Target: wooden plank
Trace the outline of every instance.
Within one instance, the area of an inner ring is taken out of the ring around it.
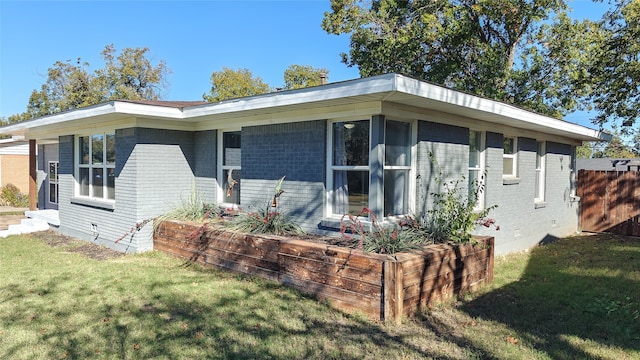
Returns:
[[[379,315],[381,300],[380,293],[375,296],[370,296],[361,294],[347,290],[313,282],[313,281],[301,279],[285,274],[280,278],[280,282],[286,285],[291,286],[308,294],[311,294],[329,300],[338,300],[344,303],[349,303],[357,306],[361,306],[363,310],[369,314],[374,308],[379,317]]]
[[[230,270],[242,273],[260,277],[269,280],[274,281],[278,281],[278,271],[271,270],[260,267],[253,266],[250,264],[230,260],[207,255],[204,259],[204,263],[218,268]]]
[[[398,325],[401,323],[404,313],[403,309],[404,291],[404,284],[403,263],[401,262],[388,260],[384,263],[384,285],[383,300],[384,308],[383,313],[385,321],[390,321]]]
[[[292,272],[299,271],[308,271],[314,273],[326,273],[330,275],[338,276],[379,286],[381,286],[381,272],[374,268],[356,268],[329,263],[307,258],[288,255],[289,254],[279,254],[279,262],[284,271]]]
[[[333,275],[319,270],[315,272],[304,268],[295,263],[296,262],[289,261],[289,263],[281,263],[280,270],[281,276],[295,277],[304,280],[308,280],[317,283],[348,290],[366,295],[372,295],[379,294],[382,290],[382,282],[380,278],[377,283],[369,283],[355,279],[351,279],[338,275]]]
[[[301,256],[320,261],[331,262],[343,266],[348,266],[356,268],[369,268],[382,270],[382,264],[386,257],[370,256],[375,254],[367,254],[354,250],[331,246],[309,243],[309,247],[297,242],[291,242],[283,241],[280,245],[280,253],[295,256]]]

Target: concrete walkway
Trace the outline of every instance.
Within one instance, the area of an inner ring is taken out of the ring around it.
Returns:
[[[53,224],[59,227],[59,220],[57,210],[30,211],[26,208],[18,208],[14,207],[0,206],[0,238],[4,238],[10,235],[14,235],[39,231],[43,231],[49,229],[49,224]]]

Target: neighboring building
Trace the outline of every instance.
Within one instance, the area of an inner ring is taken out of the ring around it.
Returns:
[[[29,142],[21,139],[0,139],[0,187],[10,184],[14,185],[23,193],[28,194],[29,190]]]
[[[386,75],[206,104],[200,103],[113,101],[0,128],[0,134],[22,135],[39,143],[40,168],[51,169],[51,162],[59,161],[56,185],[60,232],[124,251],[145,251],[153,249],[151,225],[130,233],[131,228],[172,208],[196,188],[207,200],[251,210],[268,202],[278,179],[286,174],[280,205],[308,231],[320,232],[338,228],[341,215],[368,207],[380,218],[394,219],[402,215],[424,213],[432,206],[439,166],[446,178],[483,179],[485,188],[479,206],[499,205],[490,215],[502,227],[500,231],[479,229],[496,237],[496,255],[526,249],[552,236],[564,236],[577,231],[579,204],[574,196],[575,148],[584,141],[602,140],[605,135],[588,128],[526,111],[516,107],[395,74]],[[236,182],[228,193],[229,178]]]
[[[584,159],[578,158],[576,161],[576,170],[590,170],[613,171],[638,171],[640,164],[640,158],[631,159],[627,158],[596,158]]]

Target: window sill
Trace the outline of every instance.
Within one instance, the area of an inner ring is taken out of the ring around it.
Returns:
[[[519,184],[521,181],[521,179],[517,177],[503,177],[503,185],[512,185]]]
[[[115,210],[115,201],[110,201],[100,200],[82,197],[71,197],[71,203],[73,204],[87,206],[99,209],[109,210],[111,211]]]
[[[547,204],[546,202],[542,201],[538,202],[535,202],[534,204],[534,208],[536,209],[541,208],[545,208]]]

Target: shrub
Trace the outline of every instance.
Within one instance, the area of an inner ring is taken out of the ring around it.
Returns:
[[[187,221],[200,221],[208,219],[213,219],[218,217],[220,213],[219,206],[215,203],[211,203],[204,201],[201,193],[193,188],[188,198],[182,199],[180,204],[168,212],[156,218],[154,222],[154,228],[155,228],[164,221],[172,219]]]
[[[278,182],[274,189],[273,198],[270,198],[265,207],[254,212],[240,214],[231,222],[227,226],[233,230],[243,232],[264,234],[287,235],[300,235],[304,233],[301,227],[287,219],[285,215],[278,210],[278,200],[284,192],[281,188],[285,178],[284,175]]]
[[[443,191],[431,194],[434,198],[434,208],[427,211],[426,215],[419,222],[422,229],[432,235],[435,241],[441,242],[450,241],[458,243],[464,243],[472,240],[471,232],[479,225],[487,227],[493,226],[499,231],[499,226],[495,224],[495,220],[487,217],[488,213],[498,205],[494,205],[478,211],[475,206],[484,187],[479,181],[474,181],[471,187],[472,191],[468,191],[466,178],[464,177],[446,182],[442,181],[442,173],[440,170],[435,180],[439,187],[444,187]],[[431,153],[431,161],[435,162]]]
[[[368,208],[364,208],[357,216],[350,214],[343,215],[341,222],[341,233],[343,237],[350,238],[357,235],[359,242],[357,248],[365,252],[370,252],[382,254],[391,254],[404,251],[413,250],[429,243],[430,239],[426,235],[419,227],[412,217],[408,217],[400,221],[396,224],[385,224],[380,222],[372,211]],[[368,215],[371,222],[366,227],[360,218]]]
[[[29,207],[29,196],[23,193],[21,193],[17,186],[10,183],[0,188],[0,203],[4,205],[16,207]]]

